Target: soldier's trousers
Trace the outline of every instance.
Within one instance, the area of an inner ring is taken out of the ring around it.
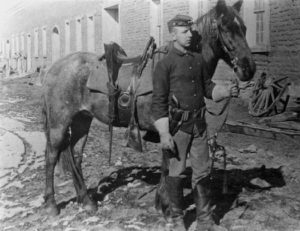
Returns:
[[[194,188],[198,181],[202,179],[208,175],[210,170],[210,163],[208,146],[207,139],[207,134],[206,130],[200,135],[195,136],[191,134],[186,133],[179,130],[174,136],[173,138],[176,144],[178,153],[178,158],[169,158],[169,176],[174,177],[183,177],[183,174],[186,168],[187,157],[188,153],[190,161],[192,170],[192,187]]]

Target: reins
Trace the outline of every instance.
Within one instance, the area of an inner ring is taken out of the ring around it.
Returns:
[[[212,179],[215,158],[216,160],[216,153],[220,151],[222,158],[223,156],[223,168],[224,172],[223,179],[222,194],[228,194],[227,179],[226,169],[227,155],[224,146],[218,144],[217,141],[217,133],[214,134],[214,135],[208,138],[209,147],[212,154],[211,170],[210,174]],[[215,39],[219,41],[224,52],[230,59],[230,63],[231,61],[233,71],[236,72],[238,67],[237,65],[238,59],[232,52],[235,49],[231,48],[228,48],[227,44],[226,44],[222,35],[220,25],[218,24],[216,19],[214,19],[212,23],[213,27],[212,30],[214,33]],[[218,116],[222,115],[225,111],[227,108],[227,111],[224,120],[224,124],[227,119],[227,118],[229,111],[229,105],[231,101],[231,97],[228,97],[223,107],[219,113],[214,113],[208,110],[207,111],[210,115],[214,116]]]

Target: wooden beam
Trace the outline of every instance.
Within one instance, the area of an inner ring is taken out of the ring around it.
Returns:
[[[296,139],[300,141],[300,131],[276,128],[270,127],[263,125],[245,122],[237,121],[226,121],[225,125],[223,126],[222,131],[236,133],[253,136],[266,138],[279,140],[284,137],[288,136],[289,138]]]

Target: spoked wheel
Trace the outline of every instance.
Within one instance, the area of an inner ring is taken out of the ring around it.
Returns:
[[[291,84],[287,80],[288,77],[279,78],[275,79],[271,77],[267,77],[264,73],[256,82],[253,89],[252,96],[249,103],[249,114],[256,117],[263,116],[268,116],[274,114],[278,114],[284,112],[288,103],[289,99],[289,95],[285,93],[289,84]]]

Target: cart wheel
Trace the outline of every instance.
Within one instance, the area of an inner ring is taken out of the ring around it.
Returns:
[[[263,116],[267,116],[273,114],[278,114],[284,112],[288,103],[289,99],[289,95],[283,93],[285,93],[289,84],[289,81],[282,81],[287,79],[288,77],[279,78],[275,79],[271,77],[267,77],[264,73],[255,83],[252,94],[249,104],[249,114],[256,117]]]

